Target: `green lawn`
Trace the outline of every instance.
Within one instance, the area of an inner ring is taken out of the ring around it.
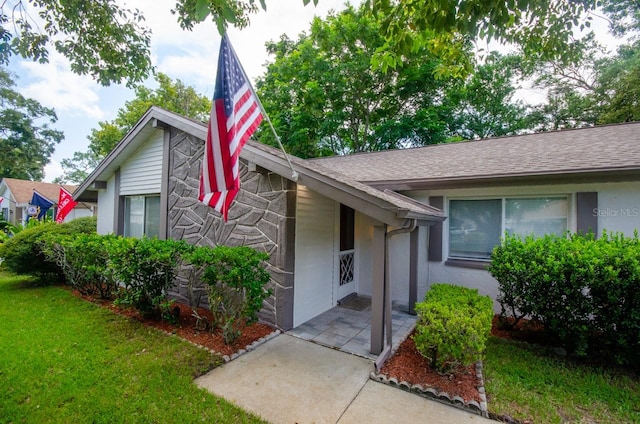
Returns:
[[[0,273],[0,423],[180,423],[203,422],[215,423],[262,422],[250,414],[196,387],[193,378],[218,365],[219,358],[176,338],[167,336],[75,297],[62,287],[37,287],[26,277],[17,277]]]
[[[536,424],[553,423],[640,423],[640,381],[624,373],[577,365],[567,360],[547,355],[545,349],[520,342],[506,340],[492,337],[489,342],[484,363],[485,384],[490,412],[500,415],[508,415],[521,421],[530,420]]]

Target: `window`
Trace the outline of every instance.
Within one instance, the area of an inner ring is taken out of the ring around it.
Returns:
[[[541,236],[545,234],[563,234],[567,229],[567,197],[542,197],[538,198],[509,198],[470,200],[449,200],[449,258],[485,260],[489,259],[494,246],[498,244],[505,231],[511,234]]]
[[[124,235],[128,237],[141,237],[145,235],[149,237],[158,237],[160,224],[160,196],[131,196],[125,197]]]

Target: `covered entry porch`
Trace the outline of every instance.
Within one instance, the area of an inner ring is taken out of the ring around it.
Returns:
[[[290,330],[288,334],[326,346],[373,360],[377,359],[378,355],[371,353],[371,298],[364,296],[354,296],[349,299],[308,321]],[[391,314],[392,322],[392,343],[394,349],[405,339],[414,328],[417,317],[412,315],[398,307],[394,307]]]
[[[303,338],[369,358],[375,358],[376,367],[390,354],[394,341],[402,339],[412,328],[415,318],[394,308],[394,301],[402,302],[405,310],[410,310],[416,301],[419,273],[418,245],[421,239],[428,240],[428,226],[445,219],[442,211],[394,192],[377,190],[352,181],[333,181],[330,187],[323,185],[302,184],[302,175],[296,191],[294,274],[291,301],[291,326],[283,329]],[[346,307],[341,300],[352,295],[370,298],[370,304],[358,312]],[[391,278],[391,264],[404,264],[403,276]],[[391,260],[392,243],[395,252],[393,256],[401,257],[401,261]]]

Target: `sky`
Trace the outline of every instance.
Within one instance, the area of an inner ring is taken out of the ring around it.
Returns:
[[[100,121],[109,121],[115,118],[118,109],[124,106],[125,102],[134,98],[134,92],[121,85],[102,87],[90,77],[73,74],[65,58],[52,50],[48,64],[40,64],[14,58],[9,69],[16,74],[17,91],[55,110],[59,120],[52,127],[64,132],[65,138],[56,148],[50,162],[45,168],[45,181],[50,182],[63,173],[60,164],[62,159],[71,157],[75,151],[86,151],[88,146],[87,137]],[[156,70],[195,88],[198,93],[210,97],[213,93],[220,36],[214,24],[207,22],[196,25],[193,31],[184,31],[178,25],[176,16],[169,13],[175,4],[175,0],[137,0],[118,2],[125,7],[141,9],[146,19],[146,25],[152,30],[151,43],[152,62]],[[283,32],[294,39],[303,31],[307,31],[314,16],[325,17],[330,10],[342,10],[346,0],[321,0],[316,8],[312,2],[305,7],[302,0],[272,0],[267,2],[267,12],[260,12],[251,16],[251,25],[241,30],[232,28],[228,31],[231,42],[245,70],[252,81],[264,73],[264,65],[269,59],[265,46],[266,42],[278,39]],[[152,77],[144,85],[155,88],[156,84]]]
[[[133,91],[121,85],[102,87],[87,76],[79,76],[71,72],[65,58],[52,51],[49,64],[40,64],[13,58],[9,69],[17,75],[17,90],[26,96],[37,100],[44,106],[53,108],[59,117],[54,127],[64,132],[65,138],[56,148],[50,162],[45,168],[45,181],[51,181],[62,174],[60,163],[62,159],[71,157],[75,151],[86,151],[88,146],[87,137],[100,121],[109,121],[115,118],[118,109],[134,97]],[[210,97],[213,93],[220,37],[213,23],[207,22],[197,25],[192,32],[182,30],[177,23],[177,18],[169,12],[175,4],[175,0],[118,0],[124,7],[141,9],[146,19],[146,25],[152,30],[151,43],[152,62],[156,70],[195,88],[198,93]],[[325,17],[330,10],[342,10],[346,0],[320,0],[317,7],[312,2],[305,7],[302,0],[269,0],[267,12],[260,12],[252,16],[250,26],[241,30],[232,28],[227,32],[241,62],[252,82],[264,72],[264,64],[269,60],[264,43],[278,39],[283,32],[294,39],[303,31],[307,31],[314,16]],[[152,76],[145,85],[152,88],[157,86]],[[531,100],[531,93],[525,93],[526,97]],[[604,38],[607,30],[601,30]]]

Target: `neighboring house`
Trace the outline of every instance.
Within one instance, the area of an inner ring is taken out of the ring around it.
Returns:
[[[448,282],[479,288],[480,292],[496,296],[497,284],[484,269],[491,251],[505,231],[540,234],[549,232],[614,230],[631,234],[640,224],[640,123],[591,128],[310,160],[290,158],[300,178],[294,182],[282,151],[250,141],[241,152],[242,189],[230,210],[228,223],[223,223],[218,213],[197,201],[200,170],[207,125],[153,106],[76,191],[75,200],[98,202],[98,232],[135,236],[146,235],[186,240],[195,245],[248,245],[269,253],[273,296],[266,302],[260,317],[286,331],[334,307],[339,300],[353,293],[371,297],[371,353],[388,352],[389,347],[390,306],[411,310],[432,282]],[[176,295],[187,296],[183,281],[179,282]]]
[[[2,214],[2,218],[17,226],[24,223],[28,215],[28,210],[33,194],[34,190],[55,203],[57,203],[61,186],[73,194],[78,186],[70,185],[61,185],[52,183],[24,180],[9,178],[3,178],[0,182],[0,196],[3,200],[0,204],[0,211]],[[84,216],[93,216],[95,209],[95,204],[80,203],[65,217],[65,222]],[[55,218],[56,205],[50,209],[49,216]]]

